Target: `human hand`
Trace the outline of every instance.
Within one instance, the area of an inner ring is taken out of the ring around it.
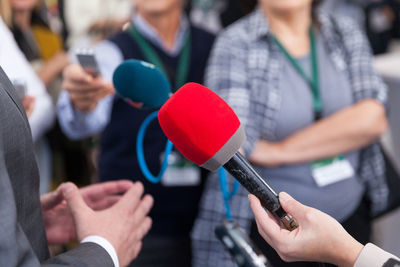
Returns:
[[[27,116],[29,119],[33,112],[35,104],[35,97],[31,96],[25,96],[22,100],[22,104],[25,110]]]
[[[61,184],[58,189],[52,192],[42,195],[40,199],[45,226],[47,239],[49,244],[54,245],[65,244],[69,242],[76,241],[76,234],[75,227],[72,215],[69,209],[60,189],[62,186]],[[80,189],[80,193],[88,206],[94,210],[102,210],[110,207],[120,200],[122,196],[121,195],[130,189],[134,184],[130,181],[124,180],[112,181],[87,186]]]
[[[76,229],[78,242],[86,237],[92,235],[97,235],[103,237],[111,243],[116,251],[121,266],[126,266],[137,256],[141,248],[141,240],[147,233],[151,227],[152,221],[147,215],[153,204],[153,199],[150,195],[146,195],[141,199],[144,189],[142,184],[137,182],[125,193],[119,201],[110,208],[99,211],[95,211],[88,206],[77,188],[73,183],[65,183],[61,188],[63,195],[72,214]]]
[[[280,226],[276,219],[262,207],[258,199],[254,195],[249,195],[250,204],[256,219],[258,230],[261,235],[277,252],[282,259],[287,262],[300,261],[315,261],[331,263],[342,267],[349,266],[353,266],[363,247],[363,246],[347,233],[341,225],[334,219],[328,215],[316,209],[303,205],[295,200],[286,193],[279,193],[279,199],[282,207],[286,212],[294,217],[299,224],[299,227],[293,231],[289,231]]]
[[[46,61],[45,64],[48,64],[48,67],[51,67],[57,70],[58,73],[61,73],[63,69],[69,65],[70,63],[70,61],[67,52],[63,51],[59,51]]]
[[[265,140],[258,140],[253,151],[249,157],[250,162],[254,163],[254,164],[266,167],[275,167],[280,165],[284,163],[284,153],[282,144],[278,142],[273,143]]]
[[[64,69],[63,76],[63,81],[62,86],[69,94],[72,105],[79,111],[84,112],[89,112],[93,110],[97,105],[99,101],[108,95],[115,93],[115,89],[111,83],[107,82],[100,76],[94,77],[88,73],[79,65],[69,65]]]

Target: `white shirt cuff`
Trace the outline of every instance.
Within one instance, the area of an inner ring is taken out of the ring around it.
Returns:
[[[91,235],[84,238],[81,242],[82,243],[90,242],[95,243],[104,248],[110,256],[111,257],[115,267],[119,267],[119,263],[117,254],[114,247],[113,246],[109,241],[104,238],[100,236],[95,235]]]
[[[375,245],[371,243],[368,243],[363,249],[361,252],[354,265],[354,267],[376,266],[382,266],[391,258],[398,260],[399,260],[397,257],[383,250]]]

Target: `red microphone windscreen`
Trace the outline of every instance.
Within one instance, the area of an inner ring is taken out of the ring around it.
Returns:
[[[158,115],[159,121],[162,129],[168,138],[185,157],[196,164],[213,171],[217,169],[228,161],[238,150],[244,142],[245,136],[243,129],[238,118],[230,106],[221,98],[209,89],[199,84],[193,83],[188,83],[179,89],[161,108]]]

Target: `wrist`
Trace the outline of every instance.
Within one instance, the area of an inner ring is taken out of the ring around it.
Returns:
[[[278,142],[273,144],[274,155],[275,155],[277,165],[281,165],[290,164],[290,153],[288,153],[288,148],[285,142],[283,140],[282,142]]]
[[[340,267],[353,267],[364,246],[360,243],[350,236],[349,235],[349,239],[345,241],[342,239],[336,247],[337,248],[342,248],[334,250],[333,263],[336,265]]]

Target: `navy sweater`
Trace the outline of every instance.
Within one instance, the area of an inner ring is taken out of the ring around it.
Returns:
[[[150,214],[153,220],[153,226],[150,234],[169,236],[188,236],[198,211],[198,206],[203,187],[205,172],[202,172],[202,182],[199,186],[169,187],[148,182],[141,173],[136,154],[136,139],[139,127],[145,118],[155,110],[147,109],[136,109],[131,107],[120,98],[116,96],[113,106],[111,120],[102,134],[101,141],[101,149],[99,165],[100,179],[102,181],[121,179],[129,179],[135,181],[140,181],[144,184],[146,193],[151,194],[154,198],[154,206]],[[206,64],[214,39],[212,35],[195,27],[191,26],[191,36],[192,36],[190,69],[188,75],[187,82],[193,82],[202,83]],[[160,169],[160,158],[165,148],[167,140],[156,120],[147,129],[144,146],[145,156],[148,166],[153,174],[157,174]],[[146,60],[135,41],[128,32],[123,31],[110,38],[120,49],[125,59],[135,59]],[[172,85],[174,85],[179,56],[171,57],[153,45],[153,47],[163,62]]]

